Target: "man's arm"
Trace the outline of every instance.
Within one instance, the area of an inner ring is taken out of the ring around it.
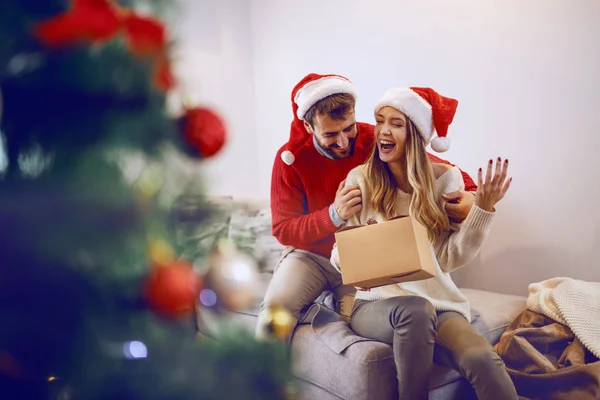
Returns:
[[[304,187],[294,168],[283,164],[278,154],[274,163],[271,184],[272,233],[282,245],[300,248],[304,248],[327,237],[338,229],[331,219],[329,206],[312,213],[307,213]]]

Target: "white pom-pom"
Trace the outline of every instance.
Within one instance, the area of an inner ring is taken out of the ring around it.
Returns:
[[[288,165],[294,164],[295,158],[291,151],[287,150],[285,150],[285,151],[281,153],[281,157],[284,163],[285,163]]]
[[[451,142],[450,138],[446,137],[440,137],[438,136],[433,139],[431,143],[431,148],[435,151],[439,153],[442,153],[446,151],[450,148]]]

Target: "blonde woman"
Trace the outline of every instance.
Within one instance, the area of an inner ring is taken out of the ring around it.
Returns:
[[[375,107],[375,146],[367,163],[352,170],[347,177],[346,185],[359,185],[362,195],[362,211],[347,222],[346,226],[355,226],[385,221],[399,215],[411,215],[427,229],[433,250],[437,258],[437,276],[428,280],[390,285],[357,292],[351,319],[351,327],[359,335],[392,344],[397,371],[399,398],[415,400],[428,398],[430,372],[434,357],[434,344],[437,343],[436,360],[456,368],[472,385],[479,399],[517,399],[517,394],[502,361],[489,343],[470,325],[471,315],[468,301],[451,279],[449,273],[468,263],[476,256],[488,234],[495,214],[494,206],[502,199],[509,188],[511,179],[507,179],[508,160],[489,161],[484,178],[482,168],[478,174],[478,187],[474,204],[467,218],[459,225],[450,223],[440,199],[441,195],[463,189],[464,185],[460,171],[456,167],[430,163],[425,148],[430,142],[435,151],[446,151],[450,142],[446,135],[448,126],[452,122],[458,101],[440,95],[430,88],[400,88],[387,91]],[[339,270],[343,270],[335,245],[331,261]]]

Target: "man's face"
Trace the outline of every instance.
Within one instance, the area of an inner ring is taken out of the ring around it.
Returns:
[[[316,114],[313,120],[313,128],[306,122],[304,123],[308,132],[313,134],[321,148],[335,159],[343,159],[353,154],[355,144],[357,135],[357,130],[354,111],[350,111],[342,120],[335,120],[324,114]]]

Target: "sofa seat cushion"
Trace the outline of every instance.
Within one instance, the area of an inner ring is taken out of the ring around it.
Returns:
[[[397,399],[396,374],[391,346],[354,335],[347,323],[334,323],[330,328],[341,332],[328,332],[326,337],[321,335],[320,328],[310,323],[299,324],[291,341],[294,357],[294,372],[300,378],[315,386],[343,399]],[[492,344],[497,343],[502,333],[510,323],[525,307],[526,298],[522,297],[464,288],[460,290],[469,298],[474,315],[479,315],[472,325]],[[460,375],[456,370],[434,363],[430,384],[432,390],[455,392],[461,381]],[[251,331],[255,329],[258,311],[258,304],[243,312],[225,312],[219,315],[219,320],[227,319],[234,323],[243,325]],[[216,316],[208,310],[199,309],[199,330],[213,336],[218,331]],[[340,337],[344,343],[340,346]]]
[[[468,298],[473,312],[480,316],[472,323],[480,333],[484,335],[489,342],[494,345],[499,341],[500,337],[509,324],[526,308],[526,298],[521,296],[503,294],[480,290],[464,288],[460,288],[461,292]]]
[[[343,353],[339,354],[331,349],[316,337],[311,326],[307,324],[298,326],[294,333],[292,342],[293,368],[295,375],[315,385],[326,389],[333,394],[344,399],[380,399],[397,398],[396,379],[396,374],[392,350],[390,346],[376,341],[359,341],[348,347]]]
[[[323,387],[341,398],[363,399],[378,398],[382,399],[393,398],[396,391],[395,365],[391,346],[378,342],[358,337],[352,338],[353,332],[332,333],[328,331],[326,336],[321,335],[319,328],[315,329],[312,325],[301,325],[296,329],[292,342],[292,346],[295,357],[294,370],[299,377],[317,386]],[[488,339],[491,344],[495,344],[506,327],[525,307],[525,297],[501,294],[471,289],[460,289],[469,299],[474,310],[479,316],[473,323],[474,327]],[[461,379],[460,374],[454,369],[434,364],[430,385],[432,389],[440,387]],[[345,341],[352,342],[341,351],[338,343],[339,337],[344,337]],[[345,329],[350,330],[349,326],[344,327],[337,323],[333,323],[331,329]],[[335,338],[336,343],[328,343],[328,338]]]

